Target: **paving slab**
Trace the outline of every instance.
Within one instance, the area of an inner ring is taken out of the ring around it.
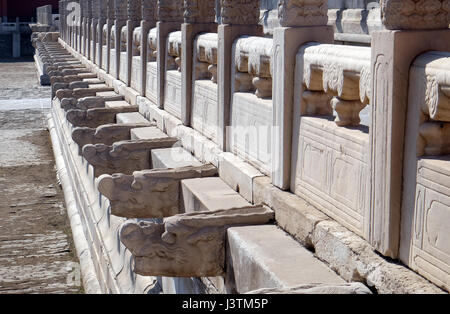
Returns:
[[[233,227],[227,230],[229,250],[229,267],[233,269],[237,293],[243,293],[264,288],[284,288],[298,286],[304,284],[342,284],[346,282],[322,262],[314,257],[313,253],[304,247],[281,229],[274,225],[262,225],[258,226]]]
[[[200,178],[183,180],[181,183],[182,191],[182,196],[185,212],[203,211],[244,207],[252,205],[235,191],[228,186],[223,180],[218,177],[211,177],[209,178]]]
[[[155,139],[163,138],[167,138],[168,136],[158,128],[156,127],[145,127],[141,128],[130,129],[131,136],[131,140]]]
[[[148,123],[149,125],[152,124],[139,113],[137,112],[131,112],[129,113],[120,113],[116,115],[116,122],[119,124],[123,124],[142,123]]]
[[[155,149],[151,151],[152,165],[153,168],[172,168],[192,166],[200,166],[203,164],[187,151],[181,147],[173,147],[171,148],[159,149]]]

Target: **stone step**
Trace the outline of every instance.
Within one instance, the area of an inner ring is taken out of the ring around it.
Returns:
[[[136,112],[131,112],[127,113],[120,113],[116,115],[116,120],[117,124],[127,124],[140,123],[144,124],[146,123],[150,125],[151,123],[146,119],[140,113]]]
[[[201,166],[202,164],[193,156],[187,151],[181,147],[172,147],[174,148],[155,149],[151,151],[152,168],[169,168],[171,169],[180,167],[195,166]]]
[[[130,105],[127,101],[121,100],[119,101],[106,101],[105,104],[105,108],[114,108],[130,106]]]
[[[100,84],[104,83],[104,81],[97,78],[86,78],[81,81],[86,82],[90,84]]]
[[[114,89],[110,87],[103,82],[95,83],[91,83],[89,82],[88,88],[97,89],[105,89],[105,91],[112,90]]]
[[[210,177],[206,178],[187,179],[181,181],[182,194],[182,198],[185,212],[202,211],[237,208],[249,206],[252,205],[226,184],[223,180],[218,177]]]
[[[304,284],[342,284],[346,282],[334,272],[325,264],[319,260],[308,250],[281,229],[274,225],[260,225],[258,226],[232,227],[227,230],[230,259],[227,266],[227,274],[233,274],[237,293],[243,293],[264,288],[284,288],[298,286]]]
[[[97,91],[96,96],[102,97],[106,100],[104,101],[115,101],[124,100],[124,97],[121,95],[120,95],[113,91],[104,91],[102,92],[98,92]]]
[[[156,127],[142,127],[144,128],[139,128],[131,129],[131,140],[154,139],[161,138],[167,138],[168,136],[158,128]]]

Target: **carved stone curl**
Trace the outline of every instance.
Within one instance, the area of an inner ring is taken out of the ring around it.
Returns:
[[[139,108],[138,106],[124,106],[126,107],[110,108],[96,108],[85,110],[75,109],[69,110],[66,114],[66,119],[75,127],[86,127],[95,128],[101,125],[110,124],[115,122],[117,114],[127,112],[138,112]]]
[[[234,50],[236,70],[242,73],[236,73],[235,81],[236,91],[249,91],[256,90],[255,95],[259,98],[270,98],[272,95],[272,67],[271,62],[273,51],[273,40],[269,38],[258,37],[254,36],[246,36],[238,39],[235,43]],[[247,84],[249,83],[254,87],[251,87]]]
[[[387,29],[396,30],[429,29],[448,29],[450,22],[450,0],[381,0],[380,2],[382,22]]]
[[[224,274],[225,262],[225,244],[227,228],[234,226],[256,225],[269,223],[274,217],[273,211],[263,206],[253,206],[251,207],[239,208],[182,214],[166,218],[162,224],[144,221],[138,222],[125,222],[122,226],[120,232],[120,239],[133,255],[135,262],[135,267],[134,271],[138,274],[146,276],[193,277],[220,276]]]
[[[138,140],[129,140],[116,142],[111,145],[99,144],[88,144],[83,147],[82,154],[85,158],[94,168],[94,175],[97,177],[103,174],[109,174],[118,173],[131,174],[135,171],[151,168],[151,149],[168,148],[172,147],[178,142],[178,138],[160,138],[162,139]]]
[[[323,26],[327,25],[328,17],[328,0],[278,0],[278,14],[280,25],[284,27],[307,26]]]
[[[103,175],[98,178],[98,191],[110,200],[111,209],[111,213],[117,216],[129,218],[160,218],[172,216],[181,213],[180,196],[180,181],[185,179],[196,178],[209,177],[217,175],[217,169],[211,165],[204,165],[197,167],[184,167],[173,169],[157,169],[137,171],[130,175],[121,174]]]
[[[115,88],[107,87],[94,87],[92,88],[77,88],[72,90],[70,89],[62,89],[57,91],[56,93],[56,97],[60,100],[64,98],[73,98],[78,99],[91,96],[96,96],[96,92],[113,91],[114,89]]]
[[[260,13],[260,5],[259,0],[221,0],[221,14],[222,24],[250,25],[256,25],[259,23]]]
[[[184,16],[184,23],[215,23],[215,1],[207,0],[184,0],[184,9],[185,7]]]
[[[129,140],[131,137],[130,130],[134,128],[144,127],[148,127],[148,124],[139,124],[133,123],[131,124],[112,124],[102,125],[96,128],[82,127],[76,127],[72,132],[72,138],[78,145],[80,149],[80,153],[84,145],[89,144],[94,144],[103,143],[107,145],[111,145],[116,142],[125,140]]]

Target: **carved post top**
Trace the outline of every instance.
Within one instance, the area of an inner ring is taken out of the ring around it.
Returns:
[[[184,9],[183,6],[183,0],[158,0],[158,6],[157,10],[158,16],[158,21],[165,22],[182,22],[183,20]]]
[[[142,2],[142,19],[145,21],[152,23],[152,24],[156,22],[157,16],[156,11],[157,13],[157,0],[141,0]]]
[[[221,10],[222,24],[252,25],[256,25],[259,23],[260,11],[259,9],[260,5],[260,0],[221,0]]]
[[[449,28],[450,20],[450,0],[380,0],[381,12],[381,16],[382,22],[387,29],[395,30],[430,29],[445,29]]]
[[[99,17],[101,19],[105,19],[107,18],[107,14],[108,0],[98,0],[98,1]]]
[[[98,19],[100,14],[100,0],[91,0],[91,8],[92,16],[90,16],[94,19]]]
[[[121,0],[114,0],[115,18],[118,22],[119,21],[123,22],[127,20],[127,1]]]
[[[127,2],[127,6],[128,20],[134,21],[138,21],[142,19],[142,10],[141,5],[142,7],[141,0],[128,0]]]
[[[85,14],[84,14],[87,19],[88,17],[88,19],[92,18],[92,4],[93,0],[85,0],[85,11],[84,9]]]
[[[115,19],[115,0],[106,0],[107,2],[107,18],[113,20]]]
[[[278,18],[281,26],[286,27],[311,26],[322,26],[327,25],[328,17],[327,13],[328,11],[328,0],[278,0]]]
[[[215,0],[184,0],[184,23],[214,23],[216,14],[215,9]]]

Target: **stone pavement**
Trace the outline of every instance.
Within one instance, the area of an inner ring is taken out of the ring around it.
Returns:
[[[0,61],[0,135],[0,293],[82,293],[79,267],[71,240],[70,227],[65,208],[63,195],[56,178],[53,155],[49,135],[45,123],[45,116],[50,105],[50,88],[38,86],[34,64],[30,59],[15,63]]]

